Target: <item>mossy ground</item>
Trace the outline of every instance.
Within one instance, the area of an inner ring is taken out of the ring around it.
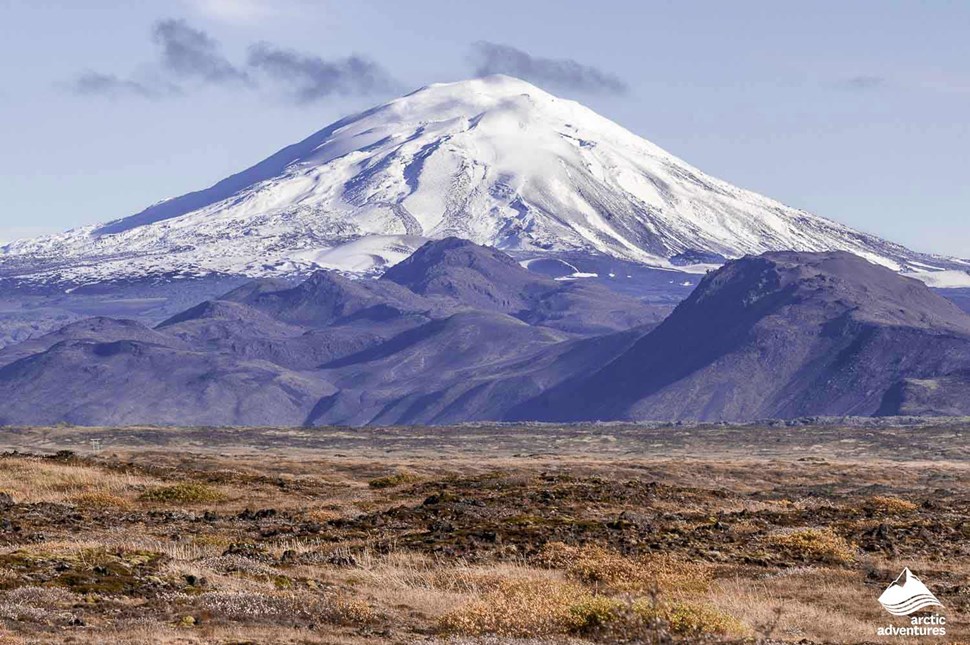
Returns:
[[[904,565],[916,572],[944,602],[953,641],[970,640],[970,550],[970,469],[960,460],[893,462],[859,457],[816,459],[695,453],[692,457],[562,454],[482,457],[469,443],[468,455],[426,456],[324,455],[293,449],[272,454],[141,447],[85,456],[68,453],[7,453],[0,462],[0,567],[0,642],[356,643],[503,643],[525,638],[529,643],[710,642],[878,642],[874,628],[892,622],[875,600]]]

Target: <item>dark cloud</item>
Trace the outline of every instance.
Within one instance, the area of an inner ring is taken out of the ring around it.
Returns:
[[[290,86],[296,100],[300,102],[310,102],[336,94],[346,95],[363,94],[385,91],[396,88],[396,83],[379,64],[357,55],[330,61],[277,47],[267,43],[258,43],[249,49],[248,64],[253,70],[258,70],[267,77]]]
[[[590,93],[617,94],[625,93],[628,88],[625,82],[617,76],[592,66],[582,64],[572,59],[557,59],[537,57],[514,47],[483,41],[473,43],[471,59],[477,75],[504,74],[515,76],[540,85],[548,85],[566,89]]]
[[[192,28],[183,20],[168,19],[156,22],[153,31],[153,40],[161,49],[163,66],[175,75],[203,80],[212,83],[244,82],[249,78],[245,72],[237,68],[220,53],[219,44],[205,32]]]
[[[74,93],[82,95],[100,95],[114,97],[136,96],[151,99],[158,98],[161,93],[161,89],[133,80],[121,78],[115,75],[90,71],[81,74],[70,84],[70,88]]]
[[[152,99],[184,93],[193,86],[210,85],[257,89],[261,80],[269,80],[287,88],[288,96],[301,103],[308,103],[333,95],[361,95],[401,89],[396,82],[379,63],[358,55],[331,60],[285,49],[269,43],[260,43],[250,47],[247,62],[237,66],[222,54],[219,43],[204,31],[194,28],[180,18],[156,21],[152,31],[152,39],[160,50],[160,60],[153,66],[155,73],[149,81],[92,71],[78,76],[69,86],[77,95],[136,96]]]
[[[880,76],[864,75],[860,75],[841,80],[838,85],[841,89],[852,90],[869,90],[884,87],[887,83],[887,79]]]

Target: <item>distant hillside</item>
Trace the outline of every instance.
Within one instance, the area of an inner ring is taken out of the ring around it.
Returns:
[[[135,424],[212,425],[434,424],[483,420],[743,420],[821,415],[970,414],[970,316],[922,284],[848,253],[776,253],[739,259],[708,275],[673,313],[580,278],[553,279],[528,270],[502,252],[454,237],[427,243],[378,279],[354,279],[324,270],[297,284],[258,280],[180,312],[152,328],[135,321],[98,317],[70,324],[55,332],[0,350],[0,424],[130,425]]]

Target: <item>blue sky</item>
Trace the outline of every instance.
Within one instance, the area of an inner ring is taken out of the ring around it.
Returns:
[[[52,0],[0,0],[0,240],[132,215],[154,201],[204,187],[255,162],[339,118],[427,83],[467,78],[482,70],[518,71],[554,93],[576,99],[717,177],[921,250],[970,257],[970,2],[680,2],[500,0],[473,3],[439,0],[155,0],[148,2]]]

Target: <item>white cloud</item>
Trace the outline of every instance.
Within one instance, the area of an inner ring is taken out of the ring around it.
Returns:
[[[955,94],[964,95],[970,93],[970,79],[954,76],[949,76],[935,74],[924,77],[919,84],[924,89],[946,94]]]
[[[195,11],[209,18],[223,22],[238,24],[249,24],[291,13],[301,8],[323,4],[323,0],[182,0]]]
[[[4,227],[0,226],[0,244],[5,244],[17,240],[30,238],[48,234],[53,234],[61,231],[61,229],[52,227],[30,226],[24,226]]]

